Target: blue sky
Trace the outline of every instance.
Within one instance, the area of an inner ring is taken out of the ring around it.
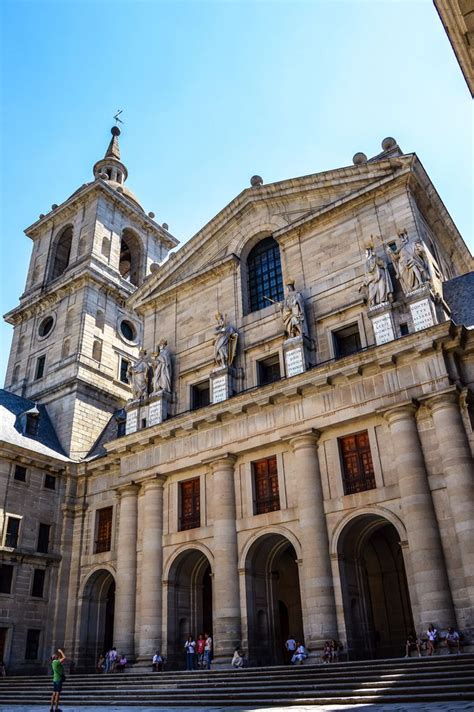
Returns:
[[[104,154],[114,111],[123,108],[122,156],[129,169],[128,185],[180,241],[185,241],[247,185],[255,172],[269,182],[351,164],[355,151],[376,155],[385,136],[394,136],[405,152],[416,151],[465,239],[473,248],[473,149],[472,108],[469,92],[431,0],[337,0],[237,2],[83,0],[32,1],[2,0],[1,62],[3,119],[1,153],[1,313],[15,306],[24,286],[31,247],[22,230],[92,177],[92,164]],[[0,374],[2,382],[11,335],[11,327],[2,324]]]

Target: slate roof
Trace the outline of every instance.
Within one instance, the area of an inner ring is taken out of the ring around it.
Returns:
[[[457,324],[461,324],[467,327],[474,327],[474,271],[472,271],[443,283],[443,295],[445,300],[450,308],[452,313],[451,318]]]
[[[86,458],[87,460],[106,455],[106,451],[104,444],[116,439],[118,436],[118,420],[125,420],[125,411],[122,409],[117,409],[114,413],[90,450]]]
[[[60,443],[45,406],[19,396],[4,389],[0,389],[0,441],[26,449],[39,454],[49,456],[62,461],[70,461]],[[33,435],[24,433],[24,422],[21,416],[27,412],[35,410],[39,412],[37,433]]]

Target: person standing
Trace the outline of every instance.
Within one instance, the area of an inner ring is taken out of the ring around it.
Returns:
[[[190,635],[185,643],[184,647],[186,651],[186,670],[190,671],[195,669],[194,668],[196,643],[191,635]]]
[[[197,662],[198,668],[204,668],[204,658],[205,640],[204,635],[200,634],[198,638],[196,647],[197,657]]]
[[[50,706],[50,712],[60,712],[59,708],[60,698],[62,687],[65,677],[63,666],[63,663],[66,658],[64,652],[59,648],[56,653],[52,657],[51,667],[52,671],[52,675],[53,691]]]
[[[205,633],[204,659],[204,665],[207,670],[210,670],[211,666],[212,656],[213,644],[212,637],[207,633]]]
[[[291,664],[291,659],[295,652],[297,644],[295,639],[290,633],[285,643],[286,653],[286,660],[287,664]]]
[[[431,624],[430,624],[427,631],[427,639],[428,637],[427,646],[427,655],[432,656],[435,652],[438,639],[438,632],[436,628]]]

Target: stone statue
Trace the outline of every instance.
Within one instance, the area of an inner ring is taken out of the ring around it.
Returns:
[[[171,355],[167,345],[167,339],[162,339],[158,344],[156,352],[152,354],[153,384],[153,393],[156,393],[160,391],[171,393],[171,386],[172,370]]]
[[[294,289],[294,280],[289,280],[286,285],[287,292],[283,301],[280,305],[281,316],[284,324],[285,335],[289,338],[305,335],[305,326],[304,303],[302,295]]]
[[[430,275],[426,252],[422,242],[418,239],[410,241],[406,230],[399,233],[400,245],[395,251],[386,246],[386,251],[392,261],[404,294],[406,295],[430,282]]]
[[[365,277],[363,286],[367,288],[367,301],[370,308],[384,303],[393,301],[393,288],[392,281],[387,266],[381,257],[375,256],[373,245],[369,244],[366,248],[365,257]]]
[[[215,363],[220,367],[230,367],[235,357],[238,338],[238,332],[231,326],[226,323],[226,314],[225,316],[218,312],[216,318],[217,323],[215,328],[216,336],[214,343],[214,353]]]
[[[137,361],[133,364],[130,364],[127,370],[127,376],[132,388],[132,400],[139,400],[147,395],[148,391],[148,384],[149,362],[146,351],[141,347]]]

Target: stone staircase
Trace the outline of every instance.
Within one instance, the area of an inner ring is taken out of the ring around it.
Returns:
[[[61,698],[61,706],[67,709],[68,705],[96,705],[102,707],[110,705],[174,707],[233,706],[251,708],[261,706],[319,705],[369,703],[381,702],[385,703],[474,701],[474,654],[426,658],[396,659],[337,663],[332,665],[259,668],[248,668],[241,670],[227,670],[155,673],[134,671],[104,675],[68,675]],[[33,705],[44,705],[48,703],[51,687],[50,677],[0,677],[0,709],[14,709],[14,704]]]

